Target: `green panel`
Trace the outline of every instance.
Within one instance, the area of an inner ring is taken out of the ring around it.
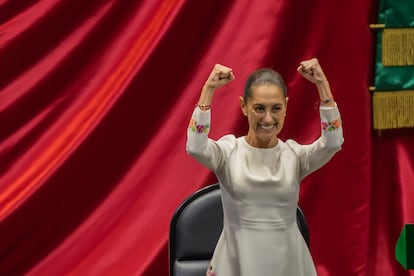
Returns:
[[[387,28],[410,27],[414,27],[414,0],[381,0],[379,6],[379,10],[378,23],[382,23],[386,25]]]
[[[390,66],[384,67],[382,64],[382,32],[378,30],[376,41],[376,61],[375,68],[376,70],[374,83],[377,91],[414,90],[414,66]],[[414,27],[414,0],[381,0],[379,6],[378,23],[385,23],[386,28],[405,27]]]
[[[403,228],[396,245],[395,252],[395,256],[398,262],[406,269],[414,269],[414,224],[406,224]]]

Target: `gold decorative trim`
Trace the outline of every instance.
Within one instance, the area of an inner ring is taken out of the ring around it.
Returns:
[[[388,28],[383,30],[382,35],[382,64],[385,66],[407,66],[414,65],[414,28]]]
[[[373,30],[381,30],[385,28],[385,24],[369,24],[369,28]]]
[[[373,92],[373,128],[379,130],[399,128],[405,128],[414,127],[414,90],[408,90],[404,91],[392,91],[388,92],[380,91]]]

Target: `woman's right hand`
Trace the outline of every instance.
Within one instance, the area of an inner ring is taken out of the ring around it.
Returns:
[[[223,86],[235,79],[235,77],[233,73],[231,68],[225,66],[220,64],[216,64],[210,74],[204,86],[205,88],[214,90]]]

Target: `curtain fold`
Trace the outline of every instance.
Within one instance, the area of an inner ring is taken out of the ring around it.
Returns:
[[[216,62],[233,68],[237,79],[216,93],[212,106],[211,137],[216,138],[228,133],[245,134],[247,123],[238,106],[245,80],[250,72],[260,67],[272,67],[283,75],[288,86],[289,104],[286,122],[281,138],[292,138],[301,143],[309,143],[319,136],[320,130],[317,106],[318,98],[315,88],[297,74],[296,68],[301,60],[318,57],[329,80],[342,115],[345,140],[343,148],[325,167],[303,180],[300,202],[307,218],[311,235],[311,250],[320,275],[414,275],[402,269],[393,256],[395,243],[403,224],[414,222],[412,181],[414,160],[413,133],[409,129],[380,137],[372,135],[369,86],[373,79],[374,37],[368,27],[376,15],[376,2],[354,0],[338,3],[330,1],[264,1],[260,4],[245,0],[233,1],[202,1],[162,0],[146,1],[15,0],[0,2],[0,271],[1,275],[168,275],[168,234],[170,221],[176,208],[192,192],[216,181],[213,174],[185,153],[186,132],[191,113],[203,83]]]

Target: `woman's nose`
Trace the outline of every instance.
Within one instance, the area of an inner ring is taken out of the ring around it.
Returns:
[[[263,120],[265,123],[272,123],[274,120],[272,116],[271,112],[267,111],[268,112],[265,112]]]

